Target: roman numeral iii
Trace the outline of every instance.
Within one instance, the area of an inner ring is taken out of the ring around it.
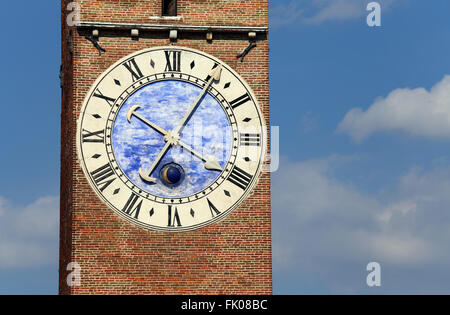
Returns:
[[[261,146],[261,134],[247,133],[241,133],[240,136],[239,141],[240,145],[247,146]]]
[[[239,187],[244,190],[247,188],[251,181],[253,177],[249,174],[240,168],[236,166],[235,166],[231,172],[227,180],[231,182]]]
[[[165,51],[166,62],[166,66],[165,71],[172,71],[179,72],[181,69],[181,51]]]

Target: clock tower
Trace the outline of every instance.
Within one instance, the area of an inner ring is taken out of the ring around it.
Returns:
[[[62,0],[62,64],[61,68],[62,110],[60,241],[59,294],[272,294],[270,185],[269,158],[268,1],[264,0],[247,1],[235,0],[130,0],[70,1]]]

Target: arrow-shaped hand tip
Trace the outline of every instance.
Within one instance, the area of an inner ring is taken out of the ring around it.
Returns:
[[[209,170],[213,170],[222,171],[222,168],[218,162],[216,158],[212,157],[206,161],[204,165],[205,169]]]
[[[213,70],[211,74],[212,78],[216,81],[220,80],[222,70],[222,66],[218,65],[220,66],[218,66],[214,69]]]

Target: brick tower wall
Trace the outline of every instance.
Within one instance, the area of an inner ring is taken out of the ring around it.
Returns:
[[[105,70],[119,59],[136,51],[155,46],[182,46],[194,48],[215,56],[227,63],[245,79],[255,93],[268,126],[269,123],[269,81],[268,74],[269,58],[268,35],[258,39],[257,45],[242,62],[235,57],[249,45],[247,34],[236,34],[214,33],[213,42],[207,42],[204,33],[200,34],[179,31],[179,37],[174,43],[169,40],[168,32],[141,32],[138,40],[133,40],[129,34],[119,31],[100,31],[99,43],[107,50],[101,56],[89,41],[84,38],[83,30],[68,26],[66,22],[68,1],[62,0],[62,65],[63,83],[61,125],[62,141],[61,164],[60,271],[59,289],[61,294],[272,294],[270,195],[270,173],[264,172],[249,197],[225,219],[208,227],[188,232],[174,233],[151,231],[133,225],[118,216],[104,204],[91,188],[77,159],[76,140],[76,124],[84,98],[93,83]],[[163,19],[153,18],[161,15],[161,0],[85,0],[77,2],[81,5],[80,20],[84,22],[104,22],[230,26],[268,26],[268,0],[178,0],[178,14],[181,19]],[[77,262],[81,268],[81,286],[68,287],[66,280],[69,271],[65,269],[69,262]],[[68,40],[72,31],[72,54]]]

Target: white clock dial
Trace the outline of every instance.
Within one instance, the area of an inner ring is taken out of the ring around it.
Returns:
[[[165,231],[186,231],[202,227],[223,219],[244,200],[254,186],[258,178],[265,152],[265,124],[254,94],[241,77],[223,62],[205,53],[188,48],[171,46],[152,48],[137,52],[118,61],[98,78],[85,98],[78,122],[77,139],[78,154],[81,166],[93,189],[107,205],[121,217],[142,227]]]

